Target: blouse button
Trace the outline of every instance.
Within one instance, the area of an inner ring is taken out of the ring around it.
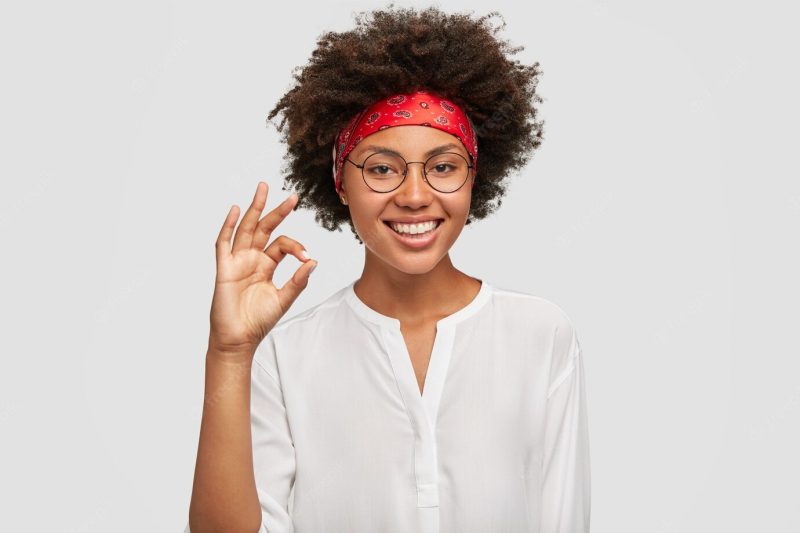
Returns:
[[[438,491],[438,487],[436,483],[423,483],[421,484],[417,484],[418,498],[418,507],[439,507]]]

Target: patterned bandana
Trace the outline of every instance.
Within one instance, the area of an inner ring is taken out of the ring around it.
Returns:
[[[473,172],[477,172],[477,138],[473,127],[467,115],[456,105],[443,97],[426,90],[418,90],[411,93],[396,94],[381,99],[354,116],[339,133],[334,144],[332,153],[333,165],[332,171],[336,192],[339,193],[341,186],[341,174],[345,159],[358,143],[370,134],[393,126],[416,125],[430,126],[454,135],[459,139],[472,157],[474,166]]]

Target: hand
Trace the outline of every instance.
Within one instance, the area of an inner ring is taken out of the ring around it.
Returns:
[[[239,209],[237,205],[232,206],[218,236],[216,247],[217,274],[210,316],[209,348],[227,354],[253,353],[263,339],[290,307],[308,283],[309,275],[318,262],[303,256],[305,248],[299,242],[284,235],[278,237],[264,249],[274,230],[293,209],[297,201],[297,195],[293,193],[259,221],[266,202],[268,186],[265,182],[259,182],[252,202],[239,225],[231,248],[230,240],[239,216]],[[298,258],[303,263],[288,281],[279,289],[273,283],[273,275],[280,261],[289,253]]]

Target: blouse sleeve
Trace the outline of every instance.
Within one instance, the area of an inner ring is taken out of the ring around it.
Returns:
[[[288,501],[295,477],[295,452],[287,417],[275,355],[275,341],[270,333],[260,345],[253,362],[251,394],[251,423],[254,472],[258,496],[262,510],[262,523],[259,533],[294,533],[294,527],[288,511]]]
[[[590,457],[584,372],[581,348],[576,335],[572,329],[567,358],[548,390],[547,411],[544,438],[541,533],[588,533],[590,525]]]

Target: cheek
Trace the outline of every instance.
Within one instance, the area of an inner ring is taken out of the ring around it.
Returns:
[[[374,199],[369,200],[361,197],[357,197],[350,201],[350,210],[352,219],[361,225],[367,225],[379,220],[381,214],[384,208],[382,202],[374,201]]]
[[[383,209],[383,204],[371,203],[358,199],[350,202],[350,215],[357,232],[362,241],[369,247],[378,240],[385,236],[383,224],[380,220]]]
[[[445,205],[445,207],[450,215],[455,220],[464,221],[468,218],[471,202],[471,191],[465,191],[465,194],[460,194],[462,191],[458,191],[459,197],[450,199]]]

